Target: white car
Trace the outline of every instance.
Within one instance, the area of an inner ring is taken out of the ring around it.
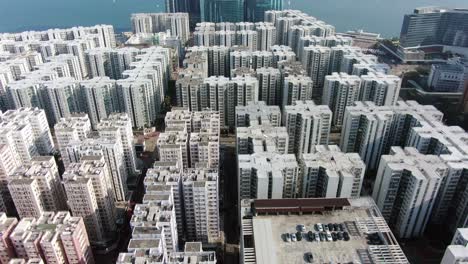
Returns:
[[[290,242],[291,241],[291,237],[289,233],[286,233],[285,236],[286,242]]]
[[[295,242],[297,241],[296,234],[292,233],[291,233],[290,237],[291,235],[291,239],[294,243]]]
[[[330,232],[328,230],[326,233],[327,242],[328,240],[329,242],[333,240]]]
[[[317,223],[317,227],[319,232],[323,232],[323,230],[324,232],[323,227],[321,223]]]

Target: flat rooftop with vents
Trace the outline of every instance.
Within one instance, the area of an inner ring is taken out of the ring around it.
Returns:
[[[242,200],[241,205],[241,259],[240,263],[247,264],[285,264],[306,263],[305,254],[311,252],[315,263],[359,263],[366,264],[383,263],[398,264],[409,263],[380,212],[371,198],[344,199],[340,198],[329,199],[325,198],[317,198],[315,199],[296,199]],[[297,232],[298,225],[305,225],[306,229],[305,234],[309,231],[318,232],[313,228],[316,223],[326,224],[331,223],[344,224],[350,237],[349,241],[341,240],[326,242],[309,241],[305,235],[301,241],[293,242],[285,242],[284,234]],[[379,242],[371,241],[370,236],[379,237]]]

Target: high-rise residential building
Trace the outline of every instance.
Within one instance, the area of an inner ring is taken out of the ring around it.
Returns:
[[[123,79],[117,81],[117,90],[120,97],[121,94],[122,103],[121,107],[129,114],[132,119],[132,127],[141,128],[149,126],[156,120],[156,109],[152,94],[151,93],[153,89],[153,84],[151,80],[147,79],[135,79]]]
[[[341,132],[340,148],[345,152],[358,152],[366,165],[368,170],[373,170],[377,169],[379,161],[379,157],[389,153],[391,146],[405,146],[406,143],[410,136],[411,128],[418,127],[428,121],[441,121],[444,115],[434,107],[427,105],[421,105],[414,101],[397,101],[396,106],[377,106],[372,102],[356,102],[354,106],[347,106],[345,113]]]
[[[359,97],[361,85],[361,80],[358,76],[350,75],[343,73],[333,73],[332,75],[326,76],[323,91],[322,103],[329,106],[333,114],[332,122],[332,126],[336,128],[341,128],[346,108],[349,106],[353,106],[355,102],[359,100]]]
[[[330,62],[331,49],[327,47],[315,46],[310,46],[304,49],[304,53],[301,59],[303,65],[307,72],[307,75],[312,79],[314,87],[313,92],[313,99],[320,101],[324,92],[323,89],[325,82],[325,78],[327,75]]]
[[[238,106],[245,106],[250,102],[254,102],[258,101],[258,80],[254,77],[247,76],[243,77],[235,77],[231,79],[223,77],[211,77],[204,80],[204,86],[209,92],[209,102],[208,106],[215,111],[219,111],[222,125],[233,127],[235,125],[236,119],[235,108]]]
[[[123,48],[116,49],[110,48],[98,48],[90,49],[85,52],[85,57],[86,67],[90,78],[105,77],[105,76],[109,77],[114,80],[121,79],[125,70],[131,69],[130,65],[137,60],[137,56],[140,54],[140,50],[133,47],[127,47]]]
[[[311,35],[313,36],[307,35],[309,36],[304,36],[299,38],[299,41],[297,45],[297,50],[295,51],[299,59],[303,56],[305,47],[314,46],[323,46],[333,48],[331,47],[340,46],[351,46],[353,42],[353,39],[349,37],[340,36],[338,35],[334,35],[326,37],[322,37]]]
[[[60,55],[48,57],[47,60],[48,62],[61,63],[66,63],[68,66],[68,70],[70,74],[70,77],[72,77],[79,81],[83,80],[83,74],[84,74],[81,70],[80,66],[80,62],[77,56],[75,56],[72,54],[58,54]]]
[[[178,106],[185,107],[192,111],[199,111],[204,108],[208,107],[208,101],[207,94],[203,88],[204,88],[203,78],[199,76],[193,76],[192,75],[179,78],[176,82],[176,97]]]
[[[0,215],[0,261],[3,263],[7,263],[16,256],[14,248],[10,239],[11,234],[18,223],[17,219],[13,217],[7,217],[6,213],[3,211]]]
[[[443,257],[440,264],[451,264],[462,263],[468,259],[468,250],[467,245],[468,233],[467,228],[457,228],[456,232],[450,244],[447,248]]]
[[[217,262],[216,256],[216,252],[212,251],[204,251],[202,247],[202,242],[186,242],[184,247],[184,251],[178,252],[172,252],[169,256],[169,263],[174,263],[181,262],[183,263],[192,262],[195,264],[216,264]]]
[[[172,37],[179,37],[184,44],[189,40],[190,36],[189,17],[189,13],[137,13],[131,15],[132,29],[134,33],[153,33],[164,32],[169,30]]]
[[[171,70],[171,49],[154,45],[153,47],[142,49],[140,54],[137,56],[137,60],[130,65],[131,69],[123,72],[123,79],[117,81],[117,92],[121,104],[120,108],[122,112],[127,112],[132,119],[133,127],[140,128],[150,126],[156,120],[156,116],[160,111],[167,91],[169,78]]]
[[[287,132],[289,136],[289,146],[288,153],[292,154],[293,153],[299,155],[302,153],[311,153],[313,150],[315,145],[328,145],[330,131],[331,129],[332,113],[329,107],[325,105],[317,105],[312,101],[297,101],[292,105],[286,106],[284,109],[283,125],[287,128]]]
[[[269,124],[257,125],[259,124],[248,127],[237,127],[236,132],[236,139],[237,137],[236,146],[238,155],[248,154],[252,154],[260,152],[270,152],[282,154],[288,154],[289,144],[289,138],[286,127],[274,127]]]
[[[240,22],[244,20],[244,0],[200,0],[200,4],[201,16],[202,21],[211,22]]]
[[[245,6],[244,17],[246,21],[255,22],[259,22],[264,21],[265,17],[265,13],[266,11],[275,10],[282,10],[283,8],[283,0],[262,0],[258,1],[254,0],[245,0]]]
[[[54,125],[62,118],[68,117],[73,113],[78,113],[86,110],[85,105],[80,87],[77,81],[70,77],[68,78],[61,78],[51,81],[45,82],[40,90],[40,94],[43,101],[43,107],[46,113],[50,125]]]
[[[115,206],[112,191],[112,185],[109,178],[107,166],[104,157],[94,156],[84,156],[79,163],[73,163],[68,166],[62,177],[69,207],[73,215],[79,217],[83,217],[84,223],[91,242],[98,244],[106,241],[115,235],[116,227]]]
[[[169,131],[166,128],[166,132],[160,134],[157,142],[157,146],[159,158],[160,161],[168,162],[177,161],[184,168],[190,168],[189,151],[189,137],[185,129],[181,131],[180,129],[172,129],[175,131]]]
[[[276,45],[277,33],[275,26],[271,23],[265,22],[257,22],[259,23],[255,23],[255,29],[257,32],[257,50],[263,50],[261,51],[270,50],[270,47]]]
[[[259,68],[256,70],[257,78],[259,82],[259,101],[263,101],[267,103],[267,105],[279,105],[281,101],[281,73],[279,69],[270,67],[268,68]]]
[[[162,231],[165,247],[161,251],[173,252],[178,250],[179,241],[178,240],[177,225],[173,195],[169,186],[153,186],[151,191],[147,191],[143,199],[143,204],[136,204],[130,223],[134,234],[138,229],[140,227],[144,228],[153,227],[157,227]],[[142,249],[148,250],[148,243],[142,244]],[[129,251],[133,243],[130,242],[129,247]],[[148,237],[144,238],[141,239],[148,239]],[[155,231],[153,234],[157,234]]]
[[[295,76],[291,75],[284,78],[283,89],[281,94],[282,98],[281,106],[283,110],[285,107],[292,104],[297,101],[302,101],[311,100],[314,92],[314,87],[313,82],[311,78],[307,76]]]
[[[184,204],[186,228],[187,236],[188,240],[196,241],[200,241],[212,243],[219,241],[220,237],[220,225],[218,187],[218,173],[217,169],[213,170],[207,169],[191,169],[183,172],[182,185],[182,190],[184,197]]]
[[[12,174],[8,178],[8,188],[16,209],[20,217],[39,217],[44,211],[58,211],[67,209],[64,191],[61,182],[57,165],[53,156],[39,156],[33,158],[29,165],[24,165],[20,167]]]
[[[166,129],[173,129],[173,128],[182,130],[186,127],[186,131],[190,133],[198,133],[209,130],[214,134],[219,134],[220,129],[220,125],[219,112],[208,109],[201,111],[191,111],[186,108],[180,107],[173,107],[171,111],[166,114],[165,119],[165,123]]]
[[[401,45],[405,48],[410,48],[422,46],[440,45],[464,47],[468,47],[468,42],[467,38],[468,34],[467,25],[468,11],[465,9],[448,9],[437,7],[423,7],[421,8],[416,8],[412,14],[405,15],[401,31],[400,40]]]
[[[4,144],[0,144],[0,204],[0,211],[3,212],[10,212],[8,213],[14,212],[14,205],[12,202],[10,193],[8,189],[8,181],[10,177],[16,170],[21,164],[21,161],[15,158],[14,152],[12,150],[10,146]]]
[[[48,263],[78,263],[93,264],[94,260],[86,229],[82,217],[71,216],[69,212],[65,211],[58,212],[45,212],[38,217],[34,218],[22,218],[10,235],[10,239],[17,257],[20,259],[28,259],[28,262],[13,262],[16,263],[31,263],[35,264]]]
[[[158,161],[153,164],[153,167],[148,169],[147,174],[144,180],[144,184],[147,189],[153,190],[158,187],[148,187],[153,185],[168,186],[171,188],[173,197],[175,214],[176,218],[178,239],[181,240],[185,239],[185,212],[183,205],[184,201],[181,186],[182,173],[182,169],[177,161],[165,162],[160,162]],[[162,190],[166,188],[161,187]]]
[[[257,31],[251,30],[238,30],[240,31],[236,31],[236,44],[238,45],[247,47],[250,51],[256,51],[258,47],[258,36]]]
[[[219,151],[219,130],[202,129],[198,132],[190,133],[190,138],[188,143],[189,147],[190,161],[190,168],[207,168],[218,169],[220,164],[219,159],[220,154]]]
[[[52,153],[54,149],[54,145],[51,134],[48,122],[44,110],[36,108],[22,108],[14,110],[9,110],[4,113],[0,116],[1,124],[0,126],[6,129],[9,127],[13,128],[16,126],[13,124],[25,124],[29,123],[32,129],[33,136],[33,140],[39,154],[43,155],[47,155]]]
[[[71,142],[78,142],[86,139],[90,135],[91,131],[91,125],[90,120],[87,114],[74,114],[67,118],[62,118],[54,127],[54,131],[58,149],[65,167],[69,165],[73,161],[68,157],[67,152],[67,148]]]
[[[81,89],[82,89],[87,111],[86,111],[89,116],[93,128],[96,128],[96,125],[102,120],[107,118],[110,114],[115,112],[119,112],[120,106],[117,94],[116,81],[112,80],[108,77],[99,77],[80,82]]]
[[[300,189],[300,168],[294,154],[289,154],[283,155],[270,152],[261,152],[250,155],[238,155],[238,175],[239,199],[269,199],[296,198]]]
[[[2,123],[2,126],[0,126],[0,143],[3,144],[8,145],[11,149],[14,155],[14,159],[18,160],[23,164],[29,164],[31,160],[34,156],[39,156],[39,154],[35,139],[36,139],[33,133],[33,130],[30,123],[18,123]]]
[[[381,73],[373,73],[371,72],[366,75],[361,75],[361,85],[360,90],[359,101],[370,101],[374,102],[377,106],[388,105],[394,105],[398,99],[401,86],[401,80],[399,77],[392,75],[388,75]]]
[[[281,126],[281,112],[279,106],[273,105],[268,106],[264,101],[259,101],[257,102],[249,102],[243,106],[237,106],[235,110],[236,114],[236,127],[246,127],[258,125],[269,125],[275,127]]]
[[[313,147],[312,151],[308,154],[304,154],[298,159],[303,172],[301,197],[306,198],[315,198],[319,197],[328,198],[358,198],[360,195],[365,173],[365,165],[357,153],[344,153],[335,145],[318,145]]]
[[[74,163],[81,162],[84,157],[89,156],[98,156],[103,157],[106,164],[105,168],[107,173],[103,175],[108,177],[106,180],[110,185],[112,197],[117,201],[125,201],[127,193],[127,184],[126,184],[128,175],[126,167],[124,147],[122,143],[121,136],[116,133],[111,133],[113,136],[106,136],[92,137],[79,141],[73,141],[68,144],[65,155],[68,155],[67,159]]]
[[[138,173],[136,162],[136,156],[134,144],[134,139],[131,120],[128,114],[122,113],[113,113],[106,118],[101,120],[101,121],[96,127],[98,132],[101,137],[120,137],[122,144],[124,155],[125,161],[125,165],[128,175],[133,175]]]
[[[439,189],[447,171],[444,163],[438,156],[420,154],[415,148],[408,148],[392,147],[390,154],[382,156],[373,190],[373,197],[382,214],[385,219],[393,229],[397,236],[401,238],[408,238],[420,236],[424,233],[426,226],[430,219],[433,208]]]

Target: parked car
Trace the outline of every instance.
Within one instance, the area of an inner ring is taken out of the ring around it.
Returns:
[[[329,242],[333,240],[330,232],[328,232],[327,231],[326,236],[327,241],[329,241]]]
[[[320,236],[318,232],[317,232],[313,235],[315,236],[315,239],[318,243],[320,240]]]
[[[323,229],[325,232],[329,231],[328,225],[327,224],[323,224]]]
[[[337,232],[337,236],[338,240],[343,240],[343,233],[341,232]]]
[[[324,233],[322,231],[320,234],[319,232],[320,240],[321,241],[323,241],[327,239],[324,237]]]
[[[301,232],[297,232],[296,235],[297,241],[301,241],[303,237],[302,238],[302,233]]]
[[[331,223],[329,223],[328,226],[329,231],[333,231],[333,224]]]
[[[345,241],[349,241],[350,240],[350,236],[349,236],[348,232],[343,232],[343,237]]]
[[[315,240],[315,234],[311,231],[310,231],[307,233],[309,241],[311,241]]]
[[[331,233],[331,234],[333,241],[337,241],[337,236],[335,232]]]
[[[291,235],[288,233],[286,233],[285,236],[286,242],[291,242]]]
[[[293,233],[291,233],[291,241],[296,242],[297,240],[297,238],[295,234]]]
[[[321,223],[317,223],[316,225],[317,227],[317,231],[322,232],[324,231],[323,227]]]
[[[301,232],[305,232],[306,230],[305,225],[301,224],[297,226],[297,231]]]
[[[340,231],[345,231],[345,224],[344,223],[340,223],[339,225],[340,227]]]
[[[332,231],[339,231],[339,228],[337,223],[335,223],[333,224],[334,230]]]
[[[312,263],[313,261],[313,256],[311,252],[307,252],[309,253],[305,253],[305,259],[308,261],[306,262]]]

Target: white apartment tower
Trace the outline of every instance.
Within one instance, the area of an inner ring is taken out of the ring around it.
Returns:
[[[78,142],[86,139],[90,135],[91,131],[91,125],[90,120],[87,114],[74,114],[67,118],[63,118],[55,125],[54,129],[57,146],[58,150],[60,151],[61,157],[65,167],[69,165],[72,161],[69,157],[67,153],[67,148],[71,142]]]
[[[445,165],[439,157],[431,155],[426,155],[420,154],[415,148],[408,148],[392,147],[390,154],[382,156],[373,190],[373,197],[382,214],[385,219],[394,230],[394,233],[401,238],[408,238],[420,236],[422,235],[429,220],[440,187],[447,170]]]
[[[259,82],[259,101],[263,101],[267,103],[267,105],[279,105],[281,102],[281,73],[279,69],[270,67],[271,68],[259,68],[256,70],[257,78]]]
[[[296,101],[291,105],[285,106],[284,112],[283,123],[287,130],[289,137],[289,146],[288,153],[300,155],[302,153],[311,153],[313,150],[315,145],[328,145],[330,131],[331,129],[332,113],[329,107],[325,105],[316,105],[313,101]]]
[[[303,176],[302,183],[301,197],[306,198],[356,198],[360,197],[365,171],[365,165],[358,154],[354,153],[344,153],[335,145],[320,145],[314,147],[310,154],[304,154],[299,158],[299,162],[302,169]]]
[[[218,173],[217,169],[213,170],[207,169],[191,169],[183,172],[182,185],[182,189],[184,197],[184,205],[186,226],[187,238],[190,240],[207,242],[211,243],[219,241],[220,235],[219,199],[218,194]]]
[[[8,189],[8,181],[10,177],[16,170],[21,164],[21,161],[16,159],[13,152],[9,146],[4,144],[0,144],[0,204],[0,212],[13,212],[14,206],[12,202],[10,193]]]
[[[8,217],[4,211],[0,215],[0,228],[1,226],[0,233],[1,233],[0,238],[0,259],[1,263],[7,263],[16,256],[14,248],[10,239],[11,234],[18,223],[17,219],[13,217]]]
[[[372,102],[356,102],[354,106],[348,106],[344,116],[340,144],[340,148],[345,152],[358,152],[366,165],[368,170],[376,170],[381,156],[389,153],[391,146],[405,146],[408,139],[409,139],[412,128],[421,126],[428,121],[441,121],[444,115],[434,107],[429,105],[421,105],[414,101],[398,101],[395,106],[377,106]]]
[[[281,104],[283,110],[286,106],[291,105],[295,102],[300,100],[303,101],[312,99],[313,89],[313,83],[310,77],[306,76],[295,76],[291,75],[284,78],[282,97],[283,100]]]
[[[138,173],[136,162],[136,154],[133,141],[134,139],[131,120],[128,114],[122,113],[113,113],[106,118],[101,120],[100,124],[97,124],[96,128],[100,136],[105,137],[120,137],[122,144],[124,154],[126,171],[128,175],[133,175]]]
[[[304,53],[301,59],[304,67],[307,72],[308,76],[310,76],[312,80],[314,85],[313,94],[312,98],[320,102],[322,99],[323,92],[323,88],[325,83],[325,78],[328,73],[329,64],[330,64],[331,49],[327,47],[315,46],[312,46],[304,48]]]
[[[80,82],[80,86],[83,92],[84,99],[86,104],[87,114],[88,114],[93,128],[95,129],[97,124],[102,120],[107,118],[110,114],[116,112],[120,112],[120,103],[118,98],[116,85],[116,81],[112,80],[108,77],[99,77]]]
[[[121,137],[117,135],[112,135],[114,136],[106,137],[102,136],[94,138],[88,138],[84,140],[71,142],[66,149],[67,158],[72,162],[79,163],[83,157],[90,156],[98,156],[103,157],[106,163],[105,169],[109,171],[104,175],[108,177],[107,182],[110,184],[112,197],[117,201],[125,201],[127,193],[127,184],[126,184],[128,175],[127,172],[125,159],[124,148],[122,144]]]
[[[284,155],[268,152],[262,152],[249,155],[238,155],[238,176],[239,196],[240,200],[245,199],[270,199],[293,198],[298,197],[298,193],[300,189],[300,168],[296,160],[295,155],[291,154]]]
[[[361,75],[361,85],[360,90],[359,101],[370,101],[374,102],[377,106],[388,105],[394,105],[398,99],[401,86],[401,80],[399,77],[391,75],[386,75],[382,73],[373,73],[371,72],[366,75]]]
[[[179,162],[183,168],[190,168],[189,152],[188,148],[189,144],[189,137],[185,129],[183,131],[173,129],[177,131],[167,131],[170,129],[166,129],[165,133],[161,133],[158,139],[157,144],[157,148],[159,156],[160,161],[168,162],[175,161]]]
[[[64,192],[56,163],[54,157],[50,156],[40,156],[32,158],[30,165],[25,165],[18,168],[13,174],[9,176],[8,187],[16,209],[20,217],[39,217],[44,211],[54,211],[67,210],[66,201]]]
[[[258,125],[270,125],[274,127],[278,127],[281,126],[281,111],[278,105],[268,105],[263,101],[259,101],[257,102],[248,102],[245,106],[236,106],[236,127],[246,127]]]
[[[262,152],[266,152],[282,154],[288,154],[289,146],[289,138],[286,127],[274,127],[270,125],[266,124],[264,125],[256,125],[248,127],[237,127],[236,132],[236,140],[237,138],[236,146],[238,155],[251,154]]]
[[[108,182],[109,177],[106,163],[103,157],[93,156],[84,156],[79,163],[73,163],[68,166],[62,177],[69,207],[74,216],[83,217],[86,228],[92,243],[96,243],[105,242],[108,238],[112,238],[116,230],[115,221],[115,207],[112,195],[112,190],[111,183]]]
[[[4,113],[0,116],[1,123],[0,127],[7,128],[9,127],[14,128],[17,124],[22,124],[26,126],[30,125],[32,130],[33,140],[37,150],[40,155],[47,155],[51,154],[54,150],[54,142],[53,142],[48,122],[47,121],[46,114],[44,110],[37,108],[20,108],[15,110],[9,110]]]
[[[341,128],[346,108],[349,106],[353,106],[355,102],[359,100],[359,96],[361,83],[361,79],[357,76],[349,75],[345,73],[333,73],[332,75],[326,76],[324,86],[322,101],[323,104],[328,105],[333,113],[332,126],[336,128]]]

